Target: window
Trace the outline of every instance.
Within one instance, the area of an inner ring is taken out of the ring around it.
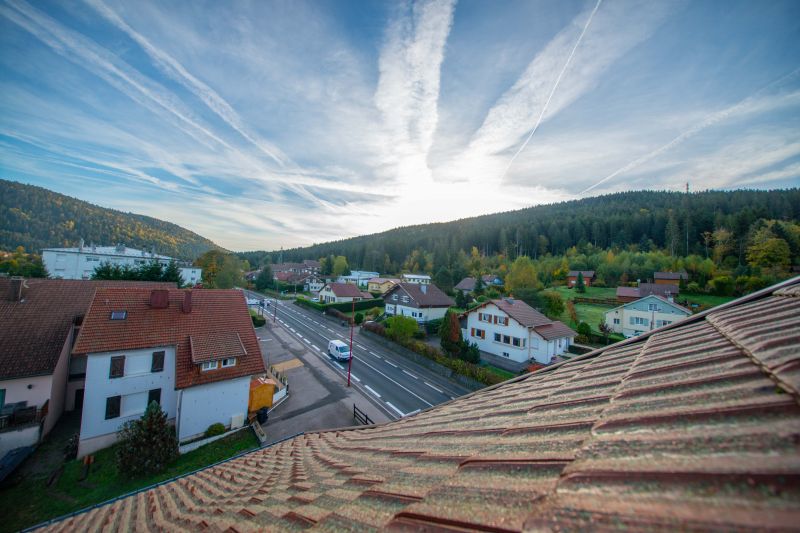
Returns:
[[[481,338],[481,339],[485,339],[485,330],[480,329],[472,328],[472,334],[471,332],[472,337]]]
[[[204,371],[216,370],[218,367],[218,361],[206,361],[208,362],[203,362],[201,365],[201,370]]]
[[[510,358],[510,356],[508,352],[504,352],[501,354],[505,357]]]
[[[152,352],[151,372],[155,373],[158,372],[162,372],[164,367],[165,352],[163,351]]]
[[[395,301],[399,300],[398,299],[398,295],[397,294],[393,294],[392,296],[392,300]]]
[[[510,336],[506,335],[503,335],[503,343],[506,344],[511,344],[511,340]]]
[[[121,356],[112,356],[110,360],[110,364],[109,379],[118,378],[124,376],[125,362],[125,356],[123,355]]]
[[[494,336],[494,341],[497,342],[501,342],[502,337],[501,334],[497,333],[495,333]]]
[[[647,326],[649,323],[649,319],[642,317],[631,317],[630,319],[630,323],[634,325],[642,325]]]
[[[613,320],[613,324],[617,325],[620,324],[620,319],[618,318],[614,318]]]
[[[236,365],[236,358],[227,358],[222,360],[222,368],[232,367]]]
[[[115,396],[107,398],[106,403],[105,420],[117,418],[120,416],[121,396]]]
[[[158,389],[153,389],[149,391],[147,403],[148,407],[152,402],[155,402],[160,405],[161,394],[161,390],[160,388]]]
[[[110,316],[110,320],[125,320],[127,315],[127,311],[123,310],[116,310],[112,311]]]
[[[494,316],[494,323],[507,326],[508,324],[508,317],[496,316]]]
[[[513,336],[512,341],[513,346],[517,347],[521,347],[522,345],[522,339],[521,339],[514,337]]]
[[[408,303],[409,301],[409,297],[404,295],[401,299],[403,303]]]
[[[658,305],[654,303],[650,303],[649,305],[648,303],[648,310],[651,311],[657,311],[658,309]]]

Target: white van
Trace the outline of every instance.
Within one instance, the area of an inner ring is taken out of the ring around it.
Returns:
[[[350,359],[351,355],[349,346],[343,342],[339,340],[330,340],[328,347],[328,354],[334,358],[338,360],[342,360],[346,361]]]

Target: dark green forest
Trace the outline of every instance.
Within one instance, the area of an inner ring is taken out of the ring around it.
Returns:
[[[661,249],[673,256],[708,255],[709,235],[723,227],[732,234],[731,254],[743,263],[754,223],[760,220],[800,221],[800,189],[761,191],[754,190],[712,191],[690,193],[647,191],[624,192],[442,223],[402,227],[385,232],[282,251],[283,261],[291,261],[340,255],[347,257],[350,267],[395,274],[412,265],[408,258],[430,256],[430,261],[411,261],[422,269],[430,271],[443,265],[452,265],[459,254],[469,254],[474,246],[483,257],[501,255],[510,260],[525,255],[535,259],[548,255],[556,256],[565,255],[572,247],[625,250],[634,245],[639,252]],[[238,254],[252,265],[277,260],[279,253],[256,251]]]
[[[222,249],[213,242],[175,224],[149,217],[101,207],[39,187],[0,179],[0,250],[14,251],[20,245],[29,251],[39,253],[43,247],[76,247],[82,237],[87,244],[109,245],[123,243],[130,247],[146,249],[181,259],[194,259],[210,249]]]

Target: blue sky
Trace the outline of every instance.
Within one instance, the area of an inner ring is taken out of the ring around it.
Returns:
[[[0,176],[45,187],[107,207],[136,212],[176,222],[234,250],[289,248],[412,224],[448,220],[615,191],[646,188],[682,190],[687,180],[693,188],[776,188],[800,185],[800,2],[706,1],[605,1],[317,2],[117,2],[100,0],[28,2],[0,1]]]

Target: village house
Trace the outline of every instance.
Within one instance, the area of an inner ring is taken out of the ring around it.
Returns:
[[[654,283],[657,284],[676,285],[680,285],[681,281],[688,281],[688,273],[685,271],[681,271],[677,272],[654,272]]]
[[[671,300],[679,294],[679,289],[678,285],[668,284],[641,283],[636,287],[617,287],[616,292],[616,299],[622,302],[630,302],[652,295],[656,295],[666,299]]]
[[[445,317],[447,310],[456,303],[435,285],[431,284],[401,283],[389,290],[383,297],[385,304],[385,312],[387,316],[407,316],[413,318],[420,323],[424,323]]]
[[[401,283],[424,284],[431,284],[431,277],[427,275],[423,274],[418,274],[409,273],[401,275]]]
[[[355,270],[350,273],[351,274],[339,276],[337,282],[357,285],[359,287],[367,289],[369,280],[379,276],[379,272],[365,271],[359,271]]]
[[[346,283],[332,282],[326,284],[319,292],[319,300],[323,303],[341,303],[364,300],[373,298],[371,294],[367,292],[362,292],[356,284]]]
[[[49,433],[64,411],[82,408],[84,393],[85,360],[71,360],[70,351],[96,290],[103,287],[130,287],[175,288],[175,283],[120,281],[96,281],[49,279],[0,278],[0,459],[12,449],[34,445]]]
[[[491,362],[510,369],[520,370],[532,362],[548,365],[554,357],[567,351],[577,333],[561,322],[551,320],[521,300],[510,298],[504,298],[485,302],[461,315],[462,335],[466,341],[477,344],[482,353],[496,357]]]
[[[571,288],[576,286],[579,274],[582,274],[584,283],[586,287],[590,287],[596,279],[595,271],[591,270],[587,270],[585,271],[572,271],[568,272],[567,277],[567,286]]]
[[[662,327],[683,319],[691,315],[691,311],[658,295],[651,294],[642,298],[637,299],[605,312],[605,323],[613,332],[622,334],[626,337],[638,336],[648,331]]]
[[[458,290],[465,294],[472,293],[475,289],[477,280],[473,277],[464,277],[454,288],[454,290]],[[482,275],[481,278],[484,287],[497,287],[503,285],[503,280],[498,276],[490,274]]]
[[[231,430],[240,427],[246,422],[251,377],[265,373],[264,362],[243,294],[236,290],[199,290],[120,288],[99,288],[95,294],[72,351],[73,359],[85,359],[85,388],[79,446],[80,457],[111,445],[117,440],[117,433],[124,423],[141,417],[150,402],[158,402],[171,422],[175,424],[178,438],[182,442],[201,436],[211,424],[220,423]]]
[[[382,295],[389,291],[392,287],[400,283],[400,280],[396,278],[391,278],[373,277],[368,282],[368,291],[371,293],[380,294]]]

